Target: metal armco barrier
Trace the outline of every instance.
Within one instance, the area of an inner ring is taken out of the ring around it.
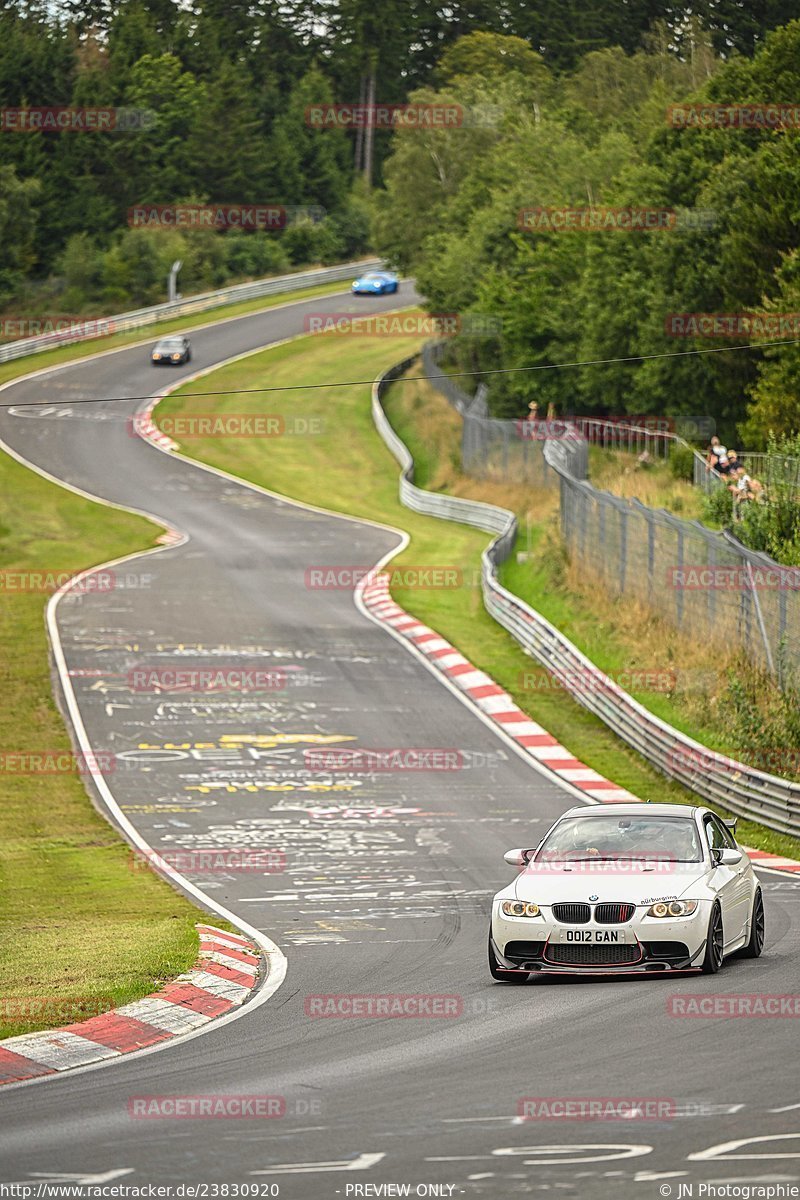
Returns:
[[[87,324],[110,326],[113,334],[146,327],[167,320],[270,295],[311,287],[317,284],[342,281],[350,278],[353,274],[379,268],[382,260],[370,259],[257,280],[141,309],[97,319],[87,320]],[[73,330],[59,331],[19,340],[0,346],[0,363],[52,349],[62,345],[97,339],[100,335],[82,333],[77,325]]]
[[[680,783],[703,800],[779,832],[800,837],[800,786],[708,749],[656,717],[603,673],[550,622],[498,582],[497,567],[510,556],[516,535],[517,520],[512,512],[491,504],[428,492],[413,483],[414,462],[411,454],[391,426],[381,404],[385,389],[417,359],[414,355],[392,367],[373,384],[372,411],[376,428],[401,467],[399,494],[401,502],[413,511],[474,526],[496,535],[482,555],[482,593],[487,610],[535,660],[545,667],[577,701],[597,716],[623,740],[668,777]],[[576,682],[589,679],[592,686],[576,686]]]
[[[391,427],[381,404],[381,396],[387,385],[404,372],[418,358],[416,354],[391,367],[373,387],[372,406],[373,419],[381,436],[401,467],[400,488],[400,502],[413,511],[467,524],[497,535],[491,547],[505,547],[503,557],[507,557],[516,537],[517,522],[515,516],[507,510],[490,504],[429,492],[413,484],[414,461],[407,448]]]

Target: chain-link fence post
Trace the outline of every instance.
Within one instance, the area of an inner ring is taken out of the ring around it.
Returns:
[[[683,531],[680,526],[676,526],[676,546],[677,568],[672,577],[677,580],[676,591],[676,621],[678,629],[682,629],[684,606],[684,592],[683,577],[684,557],[684,538]]]

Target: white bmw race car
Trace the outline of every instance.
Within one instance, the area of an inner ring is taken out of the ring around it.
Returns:
[[[521,983],[538,973],[575,974],[622,974],[679,971],[718,972],[724,958],[736,951],[758,958],[764,945],[764,908],[761,890],[750,861],[733,837],[734,822],[723,821],[708,809],[674,804],[631,803],[572,808],[558,819],[537,848],[508,850],[505,861],[521,869],[515,881],[494,896],[489,939],[489,969],[494,980]]]

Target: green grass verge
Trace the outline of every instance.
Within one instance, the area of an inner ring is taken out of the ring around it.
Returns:
[[[192,456],[278,492],[324,507],[400,526],[411,534],[412,542],[396,564],[445,565],[462,571],[466,586],[437,590],[392,588],[398,603],[446,637],[512,694],[517,703],[587,764],[638,795],[661,801],[691,801],[687,791],[669,782],[624,745],[603,724],[562,692],[541,685],[549,678],[485,612],[477,582],[480,555],[487,536],[467,527],[418,515],[402,507],[397,497],[397,465],[373,429],[368,388],[327,386],[315,391],[298,391],[296,384],[327,384],[333,379],[363,379],[373,376],[414,349],[407,339],[325,338],[306,338],[250,357],[213,373],[215,386],[231,392],[218,400],[220,412],[318,415],[324,417],[324,432],[313,437],[240,440],[197,439],[186,450]],[[444,418],[446,436],[436,453],[416,433],[420,403],[415,384],[399,383],[390,390],[388,409],[397,430],[421,461],[418,479],[423,485],[444,486],[443,460],[453,458],[455,443],[451,417]],[[745,821],[739,826],[744,840],[753,846],[798,855],[798,843]],[[202,410],[202,400],[176,392],[159,406],[155,417]],[[266,404],[247,392],[260,385],[287,389],[270,395]],[[457,481],[460,494],[480,495],[480,483]]]

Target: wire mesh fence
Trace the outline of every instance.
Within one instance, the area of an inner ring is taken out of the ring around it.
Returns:
[[[560,489],[560,529],[572,563],[589,577],[600,580],[609,592],[643,602],[696,642],[745,647],[752,659],[776,676],[782,687],[800,684],[800,567],[782,566],[766,555],[748,550],[728,531],[716,532],[697,522],[595,489],[588,480],[588,439],[572,423],[533,422],[537,432],[526,436],[525,421],[493,419],[474,411],[471,398],[450,378],[445,389],[433,381],[463,415],[462,465],[465,472],[480,477]],[[709,491],[724,481],[695,452],[695,483]],[[427,377],[440,373],[441,344],[426,347],[422,362]],[[644,436],[630,445],[632,450],[649,444]]]
[[[423,348],[422,359],[425,375],[464,418],[461,447],[462,468],[470,475],[507,482],[526,482],[539,486],[553,486],[543,454],[545,442],[563,441],[560,452],[575,478],[586,478],[588,467],[588,444],[568,423],[531,420],[508,421],[488,417],[485,385],[480,385],[474,397],[470,396],[457,381],[443,372],[442,362],[445,345],[441,342],[429,342]]]
[[[524,650],[562,682],[566,691],[661,771],[690,790],[697,797],[784,834],[800,835],[800,785],[710,750],[654,715],[605,675],[552,624],[499,582],[497,570],[513,551],[516,523],[512,513],[497,506],[424,490],[413,484],[414,463],[410,452],[391,427],[382,407],[382,397],[389,383],[414,360],[406,360],[385,373],[373,386],[372,411],[377,429],[401,465],[400,502],[415,511],[475,526],[497,534],[482,554],[481,571],[484,604],[488,612],[520,643]],[[546,466],[556,487],[564,488],[566,475],[549,461],[552,457],[552,445],[545,447]],[[575,684],[589,672],[602,686],[588,688]],[[593,491],[587,483],[570,479],[574,488]]]
[[[745,646],[751,656],[783,682],[797,681],[800,664],[800,568],[781,566],[767,556],[744,549],[730,533],[716,533],[698,523],[599,491],[588,482],[576,480],[552,463],[560,478],[560,528],[572,561],[592,577],[599,578],[611,593],[638,598],[692,639]]]
[[[738,453],[738,458],[748,472],[768,488],[780,484],[785,484],[796,491],[800,490],[800,459],[784,455],[753,452],[745,452]]]

